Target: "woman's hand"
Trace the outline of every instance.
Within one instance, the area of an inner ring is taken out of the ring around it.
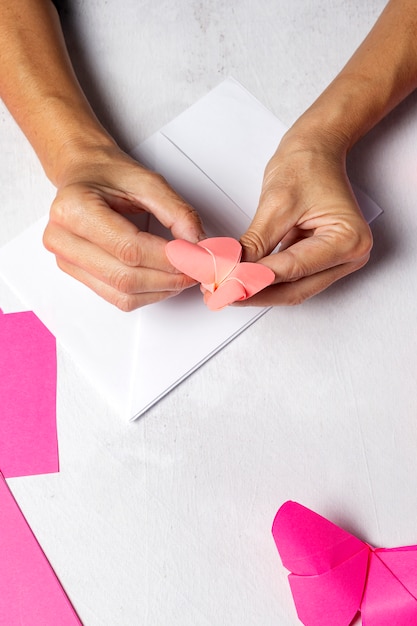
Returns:
[[[245,260],[261,262],[273,269],[276,275],[276,283],[248,300],[247,304],[261,305],[296,304],[318,293],[340,278],[362,267],[368,260],[372,244],[371,233],[360,212],[347,179],[345,168],[346,155],[353,145],[417,86],[417,47],[415,34],[417,26],[417,3],[412,0],[389,0],[376,24],[339,74],[287,133],[267,167],[258,210],[250,227],[242,238]],[[270,254],[279,242],[283,242],[278,253]]]
[[[104,146],[99,149],[76,150],[77,159],[65,159],[66,167],[60,172],[57,196],[51,208],[49,221],[44,236],[44,243],[47,249],[54,253],[60,268],[92,289],[108,301],[126,312],[177,294],[195,283],[191,279],[177,272],[170,264],[165,253],[165,239],[140,230],[123,215],[147,212],[154,215],[176,237],[196,242],[204,236],[200,220],[196,212],[172,190],[162,177],[145,169],[115,146]]]
[[[49,179],[58,189],[44,237],[45,246],[56,255],[58,265],[65,271],[123,310],[129,310],[174,295],[192,284],[191,280],[175,271],[165,256],[163,239],[141,231],[122,215],[146,211],[152,214],[176,236],[196,242],[203,235],[198,215],[175,194],[161,177],[148,171],[122,152],[97,119],[79,85],[66,49],[58,14],[51,0],[17,0],[13,2],[0,2],[0,95],[33,146]]]
[[[345,149],[342,142],[331,136],[319,137],[316,132],[299,134],[296,126],[285,135],[266,168],[259,205],[253,221],[241,240],[244,251],[243,261],[259,261],[272,269],[276,276],[275,283],[242,304],[262,306],[298,304],[323,290],[335,281],[360,268],[368,261],[372,244],[372,234],[360,211],[348,181],[345,170]],[[273,251],[280,242],[279,252]]]

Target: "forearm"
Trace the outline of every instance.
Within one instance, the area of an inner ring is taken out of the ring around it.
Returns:
[[[336,78],[299,120],[295,126],[296,133],[302,141],[305,134],[311,137],[311,133],[316,133],[322,140],[326,135],[332,145],[337,144],[344,154],[367,132],[403,99],[417,87],[417,2],[413,0],[391,0],[367,37]]]
[[[104,147],[115,144],[97,120],[81,90],[72,68],[66,49],[57,13],[50,0],[0,0],[0,95],[35,150],[48,176],[54,184],[58,185],[68,164],[87,148]]]

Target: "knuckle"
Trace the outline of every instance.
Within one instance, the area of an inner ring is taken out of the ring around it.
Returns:
[[[258,259],[264,257],[267,253],[267,248],[265,243],[262,238],[256,230],[250,227],[242,236],[240,239],[240,243],[246,251],[254,259]]]
[[[61,258],[57,256],[56,255],[55,260],[56,264],[59,269],[65,273],[69,273],[68,271],[68,267],[64,260]]]
[[[54,250],[53,235],[52,237],[51,229],[48,224],[43,234],[42,241],[43,245],[49,252],[53,252]]]
[[[369,227],[365,232],[360,235],[359,240],[357,246],[357,253],[359,258],[366,257],[368,261],[373,245],[373,239],[372,234]]]
[[[369,257],[373,244],[373,237],[370,228],[367,224],[358,228],[349,225],[345,227],[345,231],[341,237],[348,242],[348,248],[347,255],[351,261],[359,260],[363,258]]]
[[[133,282],[132,272],[127,267],[123,267],[123,266],[116,269],[112,274],[110,278],[110,285],[118,292],[125,294],[129,294],[132,292]]]
[[[140,246],[137,240],[128,239],[124,239],[116,242],[116,255],[119,260],[126,265],[133,266],[137,266],[141,265],[141,251]]]
[[[148,176],[148,180],[150,185],[158,187],[168,187],[168,184],[166,178],[158,172],[156,172],[148,170],[146,175]]]
[[[182,274],[177,274],[179,275],[176,275],[175,283],[172,290],[176,292],[177,293],[179,293],[186,289],[195,284],[195,281],[186,275]]]
[[[297,281],[283,284],[283,291],[280,295],[280,291],[278,288],[277,294],[282,298],[281,302],[287,306],[292,307],[298,306],[314,296],[320,291],[315,284],[307,280],[301,283]]]
[[[135,301],[132,297],[126,294],[118,294],[114,299],[113,304],[120,310],[127,313],[131,312],[137,308]]]
[[[353,262],[352,263],[349,273],[351,273],[361,269],[367,264],[370,258],[370,254],[366,254]]]
[[[53,202],[50,211],[51,220],[59,224],[66,224],[67,221],[76,219],[79,215],[81,207],[77,197],[74,193],[70,193],[68,189],[60,191]]]
[[[56,198],[52,204],[50,211],[51,219],[56,222],[61,223],[64,219],[67,210],[65,207],[68,205],[62,199]]]
[[[186,216],[192,225],[196,224],[202,228],[203,227],[202,220],[197,210],[190,206],[184,201],[184,207],[186,210]]]
[[[288,299],[286,304],[291,307],[295,307],[300,305],[312,296],[310,295],[309,295],[301,293],[295,293],[290,295]]]

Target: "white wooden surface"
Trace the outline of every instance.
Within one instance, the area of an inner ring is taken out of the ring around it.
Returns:
[[[58,420],[61,469],[60,474],[9,480],[9,485],[86,626],[291,626],[298,623],[286,579],[270,533],[273,516],[284,500],[295,499],[355,532],[373,545],[390,546],[417,543],[417,435],[416,406],[417,222],[415,211],[417,192],[417,101],[413,95],[363,141],[351,156],[351,175],[386,211],[374,227],[375,249],[368,267],[298,308],[274,309],[186,381],[136,423],[126,424],[82,378],[75,363],[59,350]],[[384,5],[384,0],[270,0],[229,2],[181,0],[177,3],[128,0],[121,2],[69,0],[63,16],[71,53],[80,77],[99,116],[127,149],[145,138],[230,74],[237,78],[288,125],[295,120],[329,82],[363,38]],[[47,211],[54,193],[25,139],[1,104],[0,129],[1,245]],[[9,310],[20,305],[0,282],[0,305]]]

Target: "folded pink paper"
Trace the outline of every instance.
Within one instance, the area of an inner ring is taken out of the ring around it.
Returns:
[[[5,626],[82,626],[80,621],[46,557],[26,521],[4,479],[0,472],[0,625]]]
[[[235,302],[249,298],[257,293],[272,283],[275,277],[274,272],[269,268],[259,263],[240,262],[242,251],[240,243],[235,239],[227,237],[207,238],[196,244],[181,240],[170,241],[166,246],[166,253],[173,266],[200,283],[207,292],[205,301],[209,309],[217,310]]]
[[[55,339],[33,312],[3,314],[0,309],[0,469],[6,477],[40,474],[58,471],[58,457],[56,415],[56,352]]]
[[[287,501],[279,510],[273,523],[272,532],[284,566],[290,571],[289,580],[299,619],[306,626],[349,626],[360,610],[363,626],[411,626],[417,623],[417,546],[388,549],[375,549],[314,512],[295,502]]]

